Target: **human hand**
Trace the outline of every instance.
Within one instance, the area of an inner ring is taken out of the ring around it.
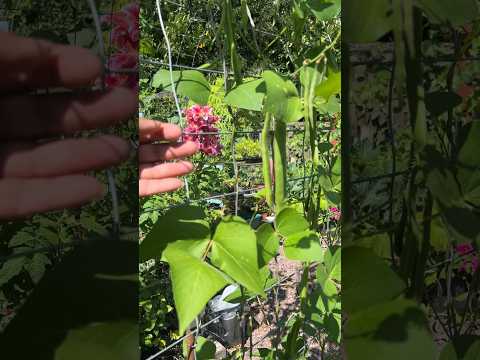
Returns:
[[[182,143],[177,142],[182,133],[178,126],[141,118],[139,122],[140,139],[139,160],[139,195],[142,197],[167,192],[174,191],[182,187],[183,183],[178,177],[183,176],[189,173],[193,170],[193,165],[187,161],[170,162],[195,154],[198,150],[197,144],[191,141]],[[153,142],[163,142],[159,144],[153,144]]]
[[[127,159],[130,151],[129,143],[117,136],[98,136],[93,138],[69,139],[60,140],[60,136],[69,136],[81,131],[111,126],[129,118],[135,113],[137,106],[137,97],[132,91],[118,88],[107,92],[69,92],[33,95],[29,92],[39,89],[54,88],[76,89],[90,87],[103,71],[101,61],[88,50],[74,47],[54,44],[46,41],[19,37],[10,33],[0,33],[0,68],[2,75],[0,82],[0,119],[2,123],[0,136],[0,219],[9,219],[29,216],[36,213],[79,206],[104,196],[104,186],[93,177],[84,174],[90,171],[111,167]]]

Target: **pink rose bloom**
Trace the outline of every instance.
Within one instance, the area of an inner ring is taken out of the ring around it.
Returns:
[[[212,156],[216,156],[220,154],[222,149],[219,136],[211,133],[218,133],[219,130],[214,126],[220,119],[219,117],[213,114],[213,109],[208,106],[193,105],[193,106],[185,110],[184,113],[187,123],[185,130],[184,140],[187,140],[196,142],[202,152],[207,155]]]

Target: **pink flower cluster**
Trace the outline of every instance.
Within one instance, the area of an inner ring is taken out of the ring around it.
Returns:
[[[220,154],[223,146],[220,143],[220,136],[215,134],[219,131],[214,125],[219,122],[220,118],[213,114],[213,109],[208,106],[193,105],[193,106],[185,110],[184,112],[187,122],[184,139],[187,140],[196,142],[203,153],[210,156],[216,156]]]
[[[463,256],[467,255],[460,268],[460,270],[467,272],[470,268],[474,273],[476,271],[479,265],[479,261],[478,257],[474,252],[474,248],[471,244],[467,243],[457,245],[455,249],[458,255]],[[468,256],[467,254],[472,254]]]
[[[132,89],[138,92],[138,72],[139,24],[139,18],[140,6],[136,1],[126,5],[119,11],[115,13],[102,16],[102,24],[112,27],[110,37],[112,45],[116,48],[117,52],[109,57],[108,68],[113,71],[108,73],[105,80],[107,87],[117,87],[124,86]]]
[[[330,219],[338,222],[340,220],[341,216],[341,210],[336,207],[332,207],[329,209],[330,215]]]

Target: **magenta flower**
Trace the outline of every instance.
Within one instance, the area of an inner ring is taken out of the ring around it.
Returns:
[[[111,38],[112,44],[122,51],[129,51],[133,49],[138,49],[139,43],[139,16],[140,8],[138,2],[132,2],[132,3],[125,5],[122,10],[115,13],[102,16],[102,23],[112,27]]]
[[[463,271],[468,272],[470,268],[474,273],[476,271],[479,265],[479,261],[478,257],[474,252],[474,248],[472,244],[468,243],[463,243],[465,244],[460,244],[455,247],[457,254],[461,256],[465,256],[464,260],[461,265],[460,270]],[[472,255],[467,255],[470,254]]]
[[[220,119],[218,116],[214,115],[212,107],[206,106],[194,105],[184,111],[187,123],[185,130],[184,140],[196,142],[199,147],[200,151],[209,156],[216,156],[220,154],[222,149],[219,135],[215,135],[220,131],[214,126]]]
[[[330,219],[338,222],[340,220],[341,216],[341,210],[336,207],[332,207],[329,209],[330,215]]]
[[[105,81],[107,87],[129,87],[138,93],[138,58],[139,36],[139,16],[140,8],[138,2],[133,2],[124,6],[121,11],[108,15],[102,16],[102,23],[111,26],[111,38],[112,44],[116,47],[117,52],[111,55],[107,64],[110,71],[106,76]]]

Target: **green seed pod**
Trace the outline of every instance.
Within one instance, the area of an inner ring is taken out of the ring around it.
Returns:
[[[283,208],[285,204],[285,200],[287,175],[287,154],[286,147],[287,127],[285,122],[281,121],[275,121],[275,130],[273,146],[274,160],[275,188],[275,212],[278,214]]]
[[[271,114],[267,113],[265,116],[265,120],[264,125],[262,132],[261,139],[261,145],[262,167],[265,186],[265,195],[267,203],[271,208],[273,206],[272,179],[270,169],[270,142]]]

